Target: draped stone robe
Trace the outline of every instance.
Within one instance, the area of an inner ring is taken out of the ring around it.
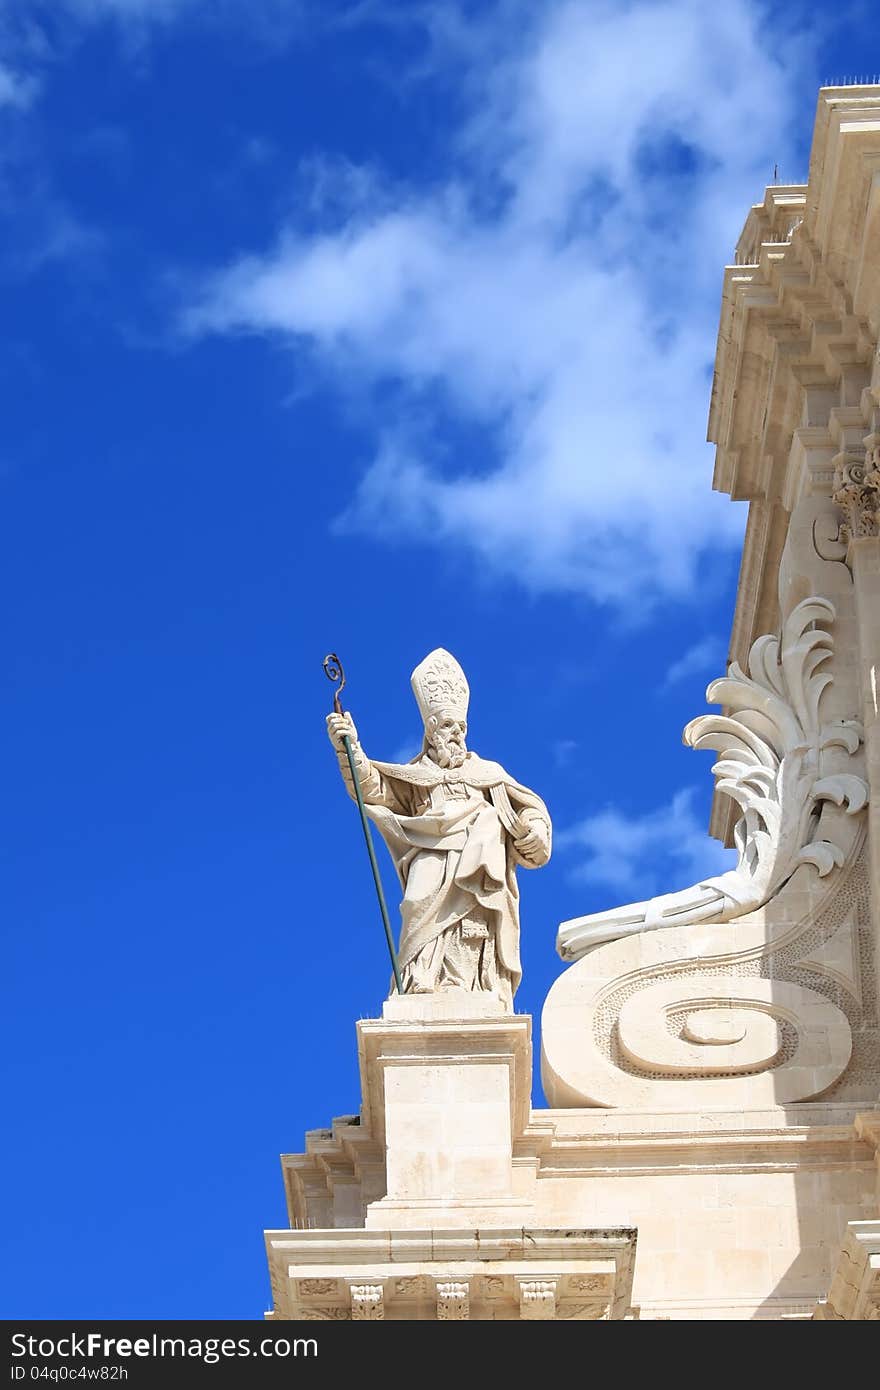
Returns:
[[[354,753],[366,809],[390,850],[403,888],[399,960],[405,991],[424,992],[450,985],[496,992],[509,1007],[521,977],[519,945],[519,898],[515,867],[538,868],[550,859],[551,819],[541,798],[512,779],[500,765],[469,753],[460,768],[441,768],[425,754],[405,765],[369,761],[358,746]],[[529,858],[521,856],[513,842],[536,830],[541,843]],[[344,753],[339,764],[351,793],[350,771]],[[525,809],[535,813],[526,823],[519,816]]]

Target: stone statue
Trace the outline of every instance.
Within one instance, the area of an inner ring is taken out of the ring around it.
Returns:
[[[410,680],[426,729],[421,753],[406,765],[372,761],[363,753],[350,713],[328,715],[327,726],[349,794],[355,796],[342,738],[350,738],[366,812],[377,826],[391,854],[404,891],[399,956],[404,992],[427,993],[453,988],[494,994],[509,1011],[521,976],[519,945],[519,906],[515,867],[537,868],[549,861],[551,846],[551,820],[538,795],[513,780],[501,766],[466,750],[469,689],[463,670],[451,654],[437,648],[415,669]]]

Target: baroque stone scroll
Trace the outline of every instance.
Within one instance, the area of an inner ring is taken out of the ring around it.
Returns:
[[[826,1094],[847,1071],[853,1052],[852,1022],[863,1006],[859,955],[869,948],[866,872],[860,860],[868,792],[861,759],[862,729],[857,719],[827,712],[829,690],[835,680],[833,628],[837,611],[829,599],[815,596],[795,605],[777,636],[764,635],[752,644],[746,673],[736,664],[706,692],[725,712],[696,718],[683,732],[686,744],[716,751],[715,784],[741,808],[733,838],[739,855],[736,868],[679,892],[564,922],[556,945],[564,961],[575,962],[552,987],[544,1008],[542,1074],[551,1106],[602,1105],[609,1106],[780,1105]]]

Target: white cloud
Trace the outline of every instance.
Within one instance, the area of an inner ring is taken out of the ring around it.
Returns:
[[[0,107],[9,107],[21,110],[30,106],[38,91],[38,83],[35,78],[16,72],[6,64],[0,63]]]
[[[689,647],[667,670],[661,688],[666,690],[693,675],[707,673],[713,676],[723,674],[726,664],[722,644],[717,637],[709,636]]]
[[[374,535],[464,546],[487,568],[534,590],[576,590],[638,611],[660,595],[687,595],[706,550],[740,542],[743,512],[711,492],[711,451],[703,441],[722,272],[750,203],[760,197],[775,159],[792,163],[788,135],[801,46],[770,39],[754,0],[707,6],[700,0],[635,0],[631,3],[555,0],[540,7],[500,6],[505,30],[482,29],[481,64],[471,44],[462,51],[462,89],[473,98],[474,114],[452,137],[456,176],[427,189],[364,185],[345,217],[316,235],[288,225],[268,252],[244,257],[204,285],[184,320],[190,332],[255,332],[313,351],[341,386],[382,381],[399,387],[390,415],[386,389],[374,457],[339,523]],[[427,442],[449,417],[488,425],[486,457],[450,460]]]
[[[558,833],[554,839],[557,851],[587,851],[571,873],[571,877],[580,881],[606,885],[626,899],[635,900],[679,889],[735,867],[736,854],[710,838],[693,810],[694,789],[685,789],[675,794],[668,805],[640,816],[629,817],[614,807],[610,807]]]

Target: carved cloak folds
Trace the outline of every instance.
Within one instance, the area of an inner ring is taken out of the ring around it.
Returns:
[[[512,779],[500,765],[469,753],[460,768],[442,768],[425,755],[406,765],[371,761],[363,787],[366,809],[389,848],[404,891],[399,956],[402,972],[437,936],[473,915],[484,917],[493,933],[497,958],[510,977],[514,993],[521,978],[519,943],[519,898],[515,867],[538,868],[550,859],[551,819],[541,798]],[[528,859],[520,855],[513,843],[532,830],[537,830],[543,843]]]

